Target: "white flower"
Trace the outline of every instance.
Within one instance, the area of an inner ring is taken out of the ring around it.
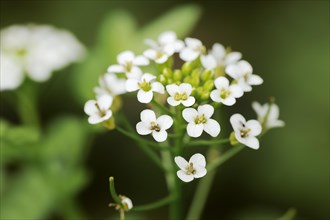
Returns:
[[[211,105],[207,104],[203,105],[200,105],[197,110],[197,111],[193,108],[188,108],[184,109],[182,113],[183,117],[188,123],[187,128],[187,132],[189,136],[194,137],[198,137],[202,135],[203,130],[213,137],[216,137],[220,132],[220,127],[219,123],[215,120],[210,118],[213,114],[214,113],[214,109]]]
[[[238,62],[241,58],[242,56],[240,52],[231,52],[227,53],[226,50],[223,45],[219,44],[220,43],[215,43],[212,48],[208,55],[202,55],[201,58],[201,62],[205,69],[213,69],[218,66],[220,66],[224,67],[230,64],[234,64]]]
[[[184,46],[184,45],[182,41],[177,39],[176,33],[171,31],[168,31],[161,33],[158,38],[158,42],[150,39],[146,39],[145,42],[152,48],[150,49],[149,49],[144,52],[144,56],[145,56],[150,59],[155,61],[157,63],[161,63],[159,64],[166,62],[170,56],[172,56],[175,52],[179,52]]]
[[[198,58],[198,56],[204,52],[205,50],[205,48],[200,40],[195,38],[187,38],[185,39],[186,47],[181,50],[180,55],[179,55],[181,59],[188,62],[188,61],[192,61]]]
[[[170,97],[167,98],[167,102],[171,105],[173,106],[177,106],[182,103],[183,105],[187,107],[191,106],[195,103],[195,99],[192,95],[191,97],[190,95],[193,89],[191,85],[187,83],[183,83],[179,85],[179,86],[175,84],[171,84],[166,86],[166,89],[170,96]]]
[[[231,106],[236,103],[236,99],[234,98],[238,98],[242,96],[243,94],[243,90],[239,86],[234,84],[230,85],[229,84],[229,80],[225,77],[218,77],[214,82],[216,89],[211,92],[210,96],[212,100],[216,102],[220,102],[224,104],[224,105]]]
[[[121,196],[121,202],[125,207],[125,211],[127,211],[133,208],[133,204],[131,199],[125,196]]]
[[[261,125],[260,124],[257,120],[252,120],[246,121],[244,117],[240,114],[235,114],[231,116],[230,121],[234,131],[237,141],[253,149],[258,149],[259,147],[259,140],[255,137],[257,136],[261,133],[262,129]]]
[[[153,96],[153,92],[155,92],[163,94],[164,92],[164,87],[161,83],[157,82],[151,82],[157,78],[153,75],[149,73],[144,73],[140,79],[136,79],[130,78],[126,81],[126,90],[129,92],[135,91],[139,90],[137,96],[139,102],[144,103],[148,103],[152,100]]]
[[[85,103],[84,110],[87,115],[89,115],[88,122],[91,124],[97,124],[107,120],[112,116],[112,111],[110,110],[113,100],[112,96],[106,95],[104,95],[99,97],[95,100],[90,100]]]
[[[252,105],[253,108],[257,114],[258,121],[267,129],[278,127],[282,127],[286,124],[281,120],[278,120],[279,116],[279,106],[274,103],[269,104],[267,103],[263,105],[262,105],[257,102],[253,102]]]
[[[1,84],[0,90],[17,88],[23,81],[25,72],[33,81],[42,82],[48,80],[53,72],[81,59],[85,53],[85,49],[75,37],[70,32],[57,29],[51,26],[43,25],[15,25],[1,30],[0,47],[1,45],[1,59],[7,67],[2,67],[1,76],[2,79],[7,78]]]
[[[181,180],[185,182],[189,182],[193,180],[195,178],[200,178],[206,175],[207,171],[205,167],[206,166],[206,162],[205,158],[202,154],[198,153],[196,153],[189,159],[188,163],[184,158],[180,156],[176,156],[175,158],[175,162],[181,170],[177,171],[177,175]]]
[[[137,132],[141,135],[147,135],[151,133],[154,139],[158,142],[162,142],[166,140],[167,138],[167,134],[166,130],[170,128],[171,127],[173,123],[173,119],[169,116],[167,115],[163,115],[157,118],[156,117],[155,112],[151,110],[147,109],[142,111],[140,115],[141,120],[142,121],[137,123],[136,128]]]
[[[143,56],[142,55],[136,56],[135,55],[132,51],[126,51],[122,52],[117,56],[117,60],[118,64],[109,66],[108,68],[108,72],[121,73],[126,73],[127,78],[138,78],[141,74],[142,73],[139,67],[137,66],[145,66],[149,64],[149,60]]]
[[[110,96],[115,96],[120,95],[126,93],[126,80],[124,79],[118,78],[116,74],[112,73],[107,73],[100,77],[99,80],[99,87],[94,88],[94,92],[95,92],[97,97],[101,96],[105,94],[112,95]]]
[[[246,61],[245,60],[241,60],[236,64],[232,64],[228,66],[225,70],[226,73],[237,81],[237,84],[245,91],[243,92],[248,92],[252,91],[252,85],[259,85],[263,83],[263,79],[260,76],[252,74],[253,69],[251,65]]]

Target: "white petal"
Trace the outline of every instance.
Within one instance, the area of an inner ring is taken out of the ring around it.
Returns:
[[[179,40],[176,40],[173,44],[172,42],[173,49],[174,47],[175,52],[179,52],[184,48],[184,44],[183,41]]]
[[[270,109],[268,117],[269,120],[274,120],[279,118],[279,107],[275,104],[271,104],[270,107]]]
[[[135,58],[133,62],[134,65],[141,66],[145,66],[149,64],[149,60],[145,57],[141,55],[140,55],[136,57]]]
[[[162,130],[166,130],[170,128],[173,124],[173,120],[170,116],[166,115],[163,115],[157,118],[157,123],[160,127]]]
[[[196,172],[193,176],[195,177],[193,178],[200,178],[206,175],[207,173],[207,171],[205,167],[201,166],[198,166],[198,164],[195,168]]]
[[[153,49],[146,49],[148,50],[144,51],[143,55],[144,53],[144,57],[145,56],[150,59],[152,60],[156,60],[157,58],[157,51]]]
[[[188,61],[192,61],[196,59],[199,56],[200,52],[197,52],[189,48],[186,48],[182,49],[179,55],[181,59],[188,62]]]
[[[280,120],[268,120],[266,126],[268,129],[277,127],[281,127],[285,126],[285,122]]]
[[[156,76],[153,75],[149,73],[146,73],[142,75],[141,82],[145,80],[147,82],[149,82],[157,78],[156,77]]]
[[[133,62],[133,61],[135,57],[134,53],[131,51],[127,51],[129,50],[121,52],[117,57],[117,60],[119,64],[126,65],[127,62]]]
[[[136,125],[136,129],[138,134],[143,135],[147,135],[153,132],[152,131],[150,128],[150,123],[146,123],[142,121],[140,123],[139,121]]]
[[[113,101],[113,97],[109,95],[104,95],[100,96],[97,100],[97,102],[101,110],[104,111],[108,110],[111,106]]]
[[[204,124],[204,131],[213,137],[215,137],[219,135],[221,128],[220,130],[220,126],[219,124],[216,120],[212,119],[208,119],[207,121],[208,122]]]
[[[240,77],[241,71],[238,67],[239,66],[235,65],[231,64],[233,65],[228,65],[225,70],[225,71],[228,75],[234,79],[238,79],[239,75]]]
[[[141,79],[142,74],[142,70],[139,68],[135,66],[134,65],[131,69],[131,71],[126,73],[127,78],[132,79]]]
[[[250,77],[248,79],[248,83],[251,85],[261,85],[263,82],[263,80],[260,76],[256,75],[252,74],[254,75],[250,75]]]
[[[252,86],[246,82],[244,78],[238,78],[238,82],[237,84],[244,92],[248,92],[252,91]]]
[[[152,135],[154,139],[158,142],[164,142],[167,138],[167,132],[165,130],[161,130],[159,131],[152,131]]]
[[[204,125],[200,124],[190,123],[187,125],[187,132],[189,136],[193,137],[197,137],[201,136],[201,135],[203,131]]]
[[[237,85],[233,84],[235,85],[230,85],[229,88],[229,92],[230,90],[231,96],[232,96],[236,98],[238,98],[242,96],[243,96],[244,92],[243,92],[242,88]]]
[[[128,92],[132,92],[140,89],[138,83],[139,81],[135,79],[127,79],[125,85],[126,89]]]
[[[178,86],[175,84],[169,84],[171,85],[167,85],[166,88],[166,89],[170,96],[174,96],[175,94],[175,93],[179,92],[179,86]]]
[[[195,118],[198,114],[199,113],[195,110],[197,109],[191,108],[187,108],[183,110],[182,113],[183,118],[189,123],[192,122],[194,122]]]
[[[185,170],[188,165],[189,165],[187,161],[182,157],[181,156],[177,156],[174,158],[176,165],[177,163],[177,165],[181,170]]]
[[[167,54],[163,54],[163,55],[155,60],[156,63],[160,64],[165,63],[168,59],[169,58]]]
[[[112,115],[112,111],[111,110],[107,110],[109,111],[106,111],[104,116],[102,117],[98,114],[93,115],[88,118],[88,122],[91,124],[97,124],[104,121],[108,120]]]
[[[226,51],[224,47],[222,47],[224,46],[218,43],[215,43],[212,48],[211,54],[215,57],[217,61],[222,60],[224,57],[226,53]]]
[[[39,82],[43,82],[48,80],[51,76],[53,69],[46,65],[41,64],[37,65],[34,63],[30,63],[26,65],[26,71],[28,76],[33,80]]]
[[[121,73],[126,72],[124,67],[121,65],[112,65],[108,67],[107,71],[110,73]]]
[[[188,36],[186,39],[185,37],[185,42],[188,47],[191,48],[199,47],[203,46],[202,42],[198,39],[194,38],[189,38]]]
[[[126,204],[126,205],[128,209],[129,210],[133,208],[133,204],[131,200],[132,199],[130,199],[127,197],[123,198],[121,201],[121,203]]]
[[[174,106],[178,106],[181,102],[182,101],[177,101],[171,96],[167,98],[167,101],[169,105]]]
[[[220,91],[218,89],[216,89],[212,91],[211,90],[210,97],[214,102],[222,102],[223,100],[220,96]]]
[[[240,114],[237,113],[233,115],[230,118],[230,122],[234,130],[235,131],[236,131],[242,127],[242,125],[246,123],[246,121],[244,117]]]
[[[256,137],[250,136],[246,138],[245,137],[245,142],[244,144],[249,147],[253,149],[259,149],[259,141]]]
[[[250,129],[252,130],[248,133],[251,135],[256,136],[260,134],[262,130],[262,128],[259,122],[260,121],[254,120],[250,120],[246,122],[245,126]]]
[[[208,104],[206,104],[198,106],[198,114],[200,115],[205,114],[203,115],[207,118],[209,118],[213,115],[214,111],[214,107]]]
[[[190,182],[194,179],[193,175],[191,175],[185,174],[187,173],[181,170],[180,170],[176,172],[178,173],[177,174],[178,178],[185,182]]]
[[[142,103],[150,103],[153,97],[153,92],[151,91],[146,92],[142,90],[139,90],[137,96],[139,102]]]
[[[146,44],[152,48],[158,48],[159,46],[157,42],[151,39],[145,39],[144,42]]]
[[[189,96],[187,100],[181,101],[182,104],[186,107],[188,107],[192,106],[195,102],[195,98],[191,96]]]
[[[189,163],[193,163],[194,167],[195,165],[199,166],[204,167],[206,166],[206,162],[205,158],[202,154],[198,153],[197,153],[193,155],[192,155],[189,161]]]
[[[1,53],[0,64],[1,62],[0,69],[1,67],[0,74],[0,90],[11,90],[15,89],[20,86],[24,79],[23,69],[22,68],[20,63]]]
[[[242,54],[239,52],[230,52],[230,53],[226,55],[226,62],[225,60],[226,65],[230,64],[235,63],[238,61],[242,58]]]
[[[150,124],[152,122],[156,122],[156,117],[155,112],[149,109],[147,109],[143,110],[140,114],[140,117],[141,121],[147,123],[145,124]]]
[[[221,77],[223,76],[216,78],[214,82],[215,87],[218,89],[226,89],[226,91],[229,87],[229,80],[225,77]]]
[[[267,113],[268,107],[269,105],[268,104],[262,105],[259,103],[255,101],[253,102],[252,103],[252,107],[256,113],[258,117],[258,119],[261,119],[265,117]]]
[[[96,106],[96,101],[94,100],[90,100],[86,102],[84,106],[84,111],[87,115],[91,115],[98,114],[98,110]]]
[[[242,60],[238,62],[238,65],[242,72],[245,73],[252,73],[253,71],[252,66],[247,61],[243,60]]]
[[[154,82],[151,84],[152,90],[152,91],[163,94],[164,92],[164,86],[159,82]]]
[[[177,38],[176,33],[172,31],[167,31],[162,33],[161,33],[158,38],[159,43],[162,45],[169,44],[169,43],[173,43]]]
[[[222,103],[227,106],[231,106],[235,104],[236,103],[236,99],[234,97],[230,96],[229,96],[226,98],[221,100]]]
[[[201,58],[201,62],[204,68],[207,69],[214,69],[217,65],[216,59],[210,54],[206,55],[202,55]]]
[[[185,93],[189,96],[191,93],[193,89],[191,85],[192,84],[186,83],[182,83],[179,85],[179,89],[180,93]]]

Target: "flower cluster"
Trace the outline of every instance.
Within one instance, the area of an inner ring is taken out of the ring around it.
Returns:
[[[14,25],[0,31],[1,39],[0,44],[1,48],[0,52],[1,66],[1,77],[0,90],[13,90],[20,86],[24,80],[24,74],[25,74],[34,81],[41,82],[48,80],[53,72],[62,68],[73,62],[80,60],[85,55],[85,50],[81,43],[68,31],[60,30],[51,26],[43,25]]]
[[[88,101],[85,106],[85,111],[89,116],[89,122],[93,124],[108,121],[112,116],[113,107],[110,102],[120,95],[137,91],[137,99],[140,103],[147,104],[148,109],[143,110],[140,114],[141,121],[136,124],[136,130],[139,135],[151,135],[158,142],[168,142],[168,131],[173,125],[174,135],[180,138],[198,138],[205,132],[215,139],[220,134],[221,128],[215,112],[221,105],[231,106],[247,92],[251,92],[253,87],[262,84],[263,80],[260,76],[253,74],[252,66],[245,60],[243,60],[241,52],[234,52],[218,43],[214,43],[211,50],[207,50],[205,45],[197,38],[187,38],[183,41],[177,38],[176,33],[169,31],[160,34],[157,40],[148,39],[144,41],[150,48],[146,49],[141,55],[137,55],[130,51],[124,51],[117,56],[117,64],[109,66],[107,73],[100,78],[100,86],[95,88],[97,99],[93,101]],[[230,121],[233,128],[231,139],[253,149],[259,149],[259,141],[257,137],[264,131],[272,127],[283,126],[283,122],[278,120],[279,112],[278,107],[274,103],[262,105],[255,102],[253,106],[258,116],[258,120],[252,120],[246,121],[244,117],[238,113],[231,116]],[[204,176],[206,172],[206,160],[202,154],[194,154],[188,162],[178,155],[174,160],[181,169],[177,174],[179,178],[186,182]],[[182,61],[182,66],[178,68],[176,62],[179,57]],[[148,71],[144,70],[147,65]],[[111,97],[106,99],[105,95]]]

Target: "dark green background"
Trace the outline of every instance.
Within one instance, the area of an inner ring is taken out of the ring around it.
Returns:
[[[238,111],[249,118],[256,117],[249,104],[255,100],[266,103],[268,96],[275,96],[281,111],[281,118],[287,123],[285,128],[271,131],[262,141],[260,150],[256,151],[248,149],[223,166],[218,173],[204,213],[204,219],[221,219],[241,219],[272,219],[283,214],[290,206],[298,210],[298,219],[329,219],[329,1],[228,1],[200,3],[203,13],[199,22],[190,36],[199,38],[210,48],[214,42],[219,42],[243,53],[243,57],[253,65],[255,74],[261,75],[265,82],[246,95],[232,108],[225,107],[225,114],[230,115]],[[101,219],[115,213],[106,206],[110,201],[107,178],[111,175],[115,176],[119,191],[129,195],[137,205],[164,196],[166,187],[162,175],[133,144],[116,132],[108,132],[97,137],[88,155],[86,163],[91,176],[90,183],[78,196],[80,203],[91,219]],[[173,2],[152,1],[1,1],[1,28],[13,24],[38,23],[51,24],[71,31],[90,49],[96,44],[96,35],[102,21],[107,14],[116,9],[123,9],[135,15],[138,24],[142,26],[167,11],[181,4]],[[82,110],[83,106],[76,98],[71,88],[74,80],[66,75],[73,69],[69,68],[54,75],[51,82],[44,84],[48,92],[41,96],[40,107],[44,125],[57,115],[73,114],[85,117]],[[124,111],[129,114],[133,124],[137,122],[139,112],[133,110],[143,108],[133,100],[133,104],[124,104]],[[196,182],[184,185],[187,205],[194,190]],[[158,219],[165,213],[165,209],[149,212],[149,219]],[[15,122],[17,120],[15,114],[5,107],[1,114]],[[223,121],[222,127],[225,131],[227,122]]]

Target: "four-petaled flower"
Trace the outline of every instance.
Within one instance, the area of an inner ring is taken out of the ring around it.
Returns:
[[[278,119],[279,117],[279,107],[274,103],[269,103],[271,104],[265,103],[267,104],[262,105],[257,102],[253,102],[252,105],[253,108],[257,114],[258,121],[260,122],[265,129],[269,129],[277,127],[282,127],[286,124],[283,121]]]
[[[252,120],[246,121],[244,117],[240,114],[236,114],[232,115],[230,119],[230,122],[233,128],[235,136],[238,142],[239,142],[253,149],[258,149],[259,147],[259,140],[255,137],[257,136],[261,133],[262,129],[261,125],[260,124],[257,120]]]
[[[91,124],[97,124],[107,120],[112,116],[112,111],[110,110],[113,100],[112,96],[107,95],[103,95],[94,100],[90,100],[85,103],[84,110],[87,115],[89,115],[88,122]]]
[[[219,123],[215,120],[210,118],[213,114],[214,113],[214,109],[211,105],[207,104],[203,105],[200,105],[197,110],[193,108],[188,108],[184,109],[182,113],[183,117],[188,123],[187,128],[187,132],[189,136],[194,137],[198,137],[202,135],[203,130],[213,137],[216,137],[220,132],[220,127]]]
[[[149,109],[147,109],[142,111],[140,115],[141,120],[142,121],[137,123],[136,128],[137,132],[141,135],[147,135],[151,133],[154,139],[158,142],[162,142],[166,140],[167,138],[167,134],[166,130],[170,128],[173,124],[173,120],[170,116],[166,115],[161,115],[160,117],[156,118],[155,112]]]
[[[183,105],[187,107],[192,106],[195,102],[195,98],[192,96],[190,96],[193,89],[191,85],[187,83],[183,83],[179,85],[179,86],[175,84],[171,84],[166,86],[166,89],[170,96],[170,97],[167,98],[167,102],[172,106],[177,106],[182,103]]]
[[[142,72],[138,66],[144,66],[149,64],[149,60],[145,57],[141,55],[137,56],[131,51],[123,51],[125,52],[121,52],[117,57],[117,60],[118,64],[109,66],[108,68],[108,72],[117,73],[126,73],[127,78],[139,78]]]
[[[184,46],[184,43],[180,40],[178,40],[175,32],[170,31],[166,31],[166,32],[161,33],[158,38],[158,42],[150,39],[145,39],[145,43],[149,45],[151,48],[146,50],[143,54],[148,58],[155,61],[155,62],[160,64],[166,62],[170,56],[172,56],[175,52],[179,52]]]
[[[164,87],[161,83],[157,82],[151,82],[157,78],[153,75],[149,73],[144,73],[140,79],[129,78],[126,82],[126,90],[129,92],[135,91],[139,90],[137,96],[139,102],[144,103],[148,103],[152,100],[153,96],[153,92],[155,92],[163,94],[164,92]]]
[[[245,91],[243,92],[248,92],[252,91],[252,85],[259,85],[263,83],[263,79],[259,76],[254,74],[252,74],[253,70],[251,65],[246,61],[245,60],[241,60],[236,64],[232,64],[226,67],[225,72],[230,76],[237,81],[237,84]]]
[[[196,153],[189,159],[188,163],[184,158],[180,156],[176,156],[174,160],[175,160],[175,162],[181,170],[177,171],[177,175],[181,180],[185,182],[189,182],[191,181],[195,178],[200,178],[206,175],[207,171],[205,167],[206,166],[206,162],[205,158],[202,154],[198,153]]]
[[[182,49],[179,55],[181,59],[187,62],[190,61],[192,61],[198,58],[200,54],[204,53],[205,52],[205,48],[200,40],[199,40],[195,38],[187,38],[185,39],[186,47]]]
[[[201,56],[201,62],[204,68],[209,69],[213,69],[217,67],[217,66],[221,66],[224,67],[230,64],[234,64],[238,62],[241,59],[242,55],[240,52],[231,52],[227,53],[226,50],[223,45],[219,44],[220,43],[215,43],[209,53],[209,54]]]
[[[105,74],[99,78],[99,87],[95,87],[94,89],[94,93],[95,91],[97,97],[101,96],[105,94],[112,95],[110,96],[115,96],[120,95],[126,93],[126,85],[125,87],[126,80],[124,79],[118,78],[116,74],[112,73],[107,73]]]
[[[231,106],[236,103],[236,99],[234,98],[238,98],[242,96],[244,92],[243,92],[242,88],[235,84],[229,85],[229,80],[225,77],[218,77],[214,82],[216,89],[211,92],[210,97],[213,101],[223,103],[224,105]]]

